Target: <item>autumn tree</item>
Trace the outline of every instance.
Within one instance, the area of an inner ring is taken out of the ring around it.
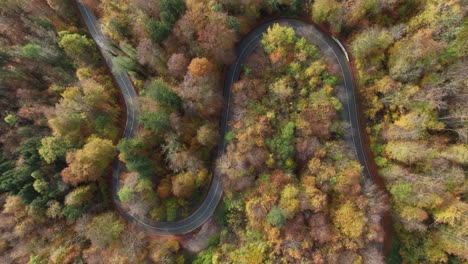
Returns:
[[[202,57],[203,58],[196,58],[192,59],[192,60],[188,66],[188,71],[193,75],[199,77],[205,76],[211,74],[213,71],[215,66],[206,58]]]
[[[219,74],[216,70],[213,63],[206,58],[193,58],[188,68],[188,72],[185,77],[184,80],[180,86],[180,95],[184,100],[184,109],[189,113],[195,113],[208,118],[217,117],[220,113],[222,98],[221,100],[221,95]]]
[[[112,212],[108,212],[93,217],[87,226],[86,237],[90,239],[93,245],[99,248],[103,249],[107,247],[119,239],[120,235],[124,230],[125,226]]]
[[[201,47],[210,59],[218,63],[229,63],[234,57],[234,47],[237,37],[235,30],[230,27],[228,14],[221,9],[221,5],[210,2],[205,0],[201,1],[192,1],[186,1],[187,6],[187,10],[185,14],[177,23],[177,28],[176,33],[180,38],[185,40],[194,49]]]
[[[389,66],[390,70],[390,76],[396,80],[406,82],[415,81],[419,79],[426,69],[438,63],[430,57],[443,48],[443,44],[437,42],[433,40],[433,33],[429,30],[421,30],[414,35],[396,42],[394,46],[390,50]]]
[[[166,59],[166,53],[164,49],[160,46],[154,43],[150,40],[146,38],[141,40],[136,48],[138,55],[138,62],[146,68],[150,74],[154,71],[166,71],[164,63]]]
[[[69,10],[72,8],[69,1],[67,0],[47,0],[47,4],[55,11],[56,11],[58,15],[63,17],[67,19],[69,19],[73,17],[72,12]]]
[[[316,183],[316,178],[312,176],[301,177],[301,185],[304,190],[304,192],[300,194],[300,199],[301,203],[300,206],[302,210],[307,209],[305,208],[315,211],[319,211],[327,205],[327,195],[317,188]]]
[[[118,132],[114,126],[119,113],[116,104],[115,98],[109,86],[111,81],[100,75],[95,75],[96,80],[90,78],[91,72],[89,68],[82,68],[77,71],[77,74],[80,79],[80,86],[75,86],[67,88],[61,95],[62,97],[56,106],[54,111],[55,115],[48,122],[53,131],[55,136],[62,137],[74,143],[80,143],[88,136],[93,133],[101,137],[113,138]]]
[[[190,62],[185,56],[183,53],[176,53],[172,54],[167,63],[168,68],[171,73],[174,77],[179,78],[179,79],[183,77],[187,71],[187,68]]]
[[[296,40],[296,36],[294,30],[291,28],[279,25],[280,24],[275,24],[266,31],[263,36],[261,43],[267,53],[270,54],[270,57],[273,62],[277,62],[278,60],[285,59],[287,55],[290,55],[292,46]]]
[[[219,135],[217,130],[210,124],[206,124],[202,126],[197,130],[197,139],[199,143],[205,146],[210,147],[216,145],[219,139]]]
[[[219,21],[215,23],[211,23],[206,26],[199,35],[198,41],[199,41],[201,47],[206,50],[215,61],[220,62],[226,64],[230,63],[234,59],[234,55],[233,51],[237,38],[236,34],[234,30],[228,27],[228,23],[227,16],[223,16]]]
[[[171,195],[172,189],[172,183],[170,179],[165,178],[163,179],[162,179],[158,186],[157,191],[158,195],[162,198],[167,198]]]
[[[178,174],[172,178],[172,191],[173,193],[176,197],[187,198],[190,196],[195,188],[195,183],[194,176],[193,174],[189,172],[184,172],[186,173],[182,173]]]
[[[430,150],[427,145],[422,142],[413,141],[409,142],[405,141],[392,141],[387,144],[385,148],[385,152],[389,155],[390,158],[409,164],[411,164],[424,159],[426,157]]]
[[[463,57],[467,56],[468,52],[468,40],[467,42],[468,36],[468,21],[465,19],[463,22],[462,26],[457,36],[456,43],[455,45],[458,53],[459,57]]]
[[[96,190],[96,186],[94,185],[87,185],[85,186],[81,186],[75,189],[66,196],[65,200],[65,204],[69,206],[77,206],[85,204],[91,202],[93,198],[93,194]]]
[[[364,215],[351,201],[347,201],[339,207],[335,214],[334,218],[334,222],[336,226],[340,231],[344,235],[350,238],[357,238],[361,236],[364,230],[366,222]]]
[[[96,181],[102,176],[115,156],[116,152],[116,148],[110,140],[101,139],[96,137],[91,137],[82,149],[76,150],[67,154],[67,159],[68,167],[63,170],[62,173],[63,180],[68,183],[75,185],[82,182]]]
[[[312,18],[319,23],[327,22],[337,33],[341,30],[341,19],[340,17],[341,13],[342,3],[338,2],[334,0],[318,0],[314,2],[312,8]]]
[[[295,214],[299,211],[299,199],[298,201],[299,190],[296,186],[292,184],[287,184],[281,192],[281,196],[280,200],[279,207],[285,214],[288,219],[289,219],[293,218]]]
[[[463,165],[468,163],[468,145],[466,144],[454,144],[445,150],[441,155],[446,158],[455,163],[457,163]]]
[[[272,93],[274,94],[277,99],[282,100],[286,100],[292,96],[294,91],[290,81],[285,78],[282,78],[271,84],[269,88]]]
[[[381,69],[384,65],[383,64],[386,59],[385,52],[387,48],[391,45],[394,39],[388,30],[383,29],[375,27],[366,30],[362,32],[355,36],[351,44],[351,48],[354,56],[356,56],[357,62],[357,66],[364,72],[360,72],[360,76],[365,80],[372,77],[368,75],[372,75]]]
[[[47,204],[48,207],[46,213],[47,217],[54,219],[56,219],[62,217],[63,217],[62,209],[62,205],[57,201],[53,200],[49,200]]]
[[[180,245],[178,241],[173,239],[161,239],[159,240],[154,240],[151,244],[149,248],[151,248],[150,259],[156,263],[166,261],[174,263],[183,263],[184,261],[183,255],[177,255],[180,248]]]
[[[71,141],[77,142],[78,141],[89,133],[85,133],[90,130],[90,124],[82,114],[81,115],[83,106],[78,104],[78,100],[82,98],[81,95],[82,95],[81,90],[77,87],[69,87],[62,95],[63,98],[60,102],[56,107],[57,116],[49,120],[49,125],[57,136],[66,137]]]

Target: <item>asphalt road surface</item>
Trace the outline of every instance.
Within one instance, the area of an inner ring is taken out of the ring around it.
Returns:
[[[252,51],[256,49],[261,39],[262,34],[274,23],[286,24],[296,29],[307,27],[313,30],[313,35],[319,43],[319,49],[335,56],[342,74],[342,79],[346,93],[345,100],[340,100],[346,112],[343,118],[352,125],[349,137],[355,146],[356,155],[368,177],[371,175],[365,158],[361,139],[356,102],[355,87],[352,76],[351,68],[345,54],[338,44],[328,35],[317,30],[314,26],[295,19],[279,19],[260,25],[243,38],[237,47],[236,53],[237,57],[234,63],[228,69],[225,76],[224,91],[224,106],[220,126],[221,141],[218,148],[218,158],[224,153],[226,146],[225,135],[228,130],[229,117],[231,105],[231,87],[239,78],[245,61]],[[214,170],[209,190],[199,208],[191,215],[183,220],[168,222],[147,223],[134,216],[122,207],[117,194],[120,187],[119,179],[121,174],[125,169],[125,165],[117,159],[113,165],[112,188],[113,200],[121,215],[131,222],[151,233],[159,235],[180,235],[189,233],[204,224],[213,214],[223,194],[223,188],[219,174]],[[138,106],[137,95],[127,74],[119,73],[114,70],[112,62],[112,56],[109,52],[112,47],[100,30],[98,21],[90,9],[78,2],[79,9],[92,36],[102,53],[108,66],[111,70],[124,98],[127,118],[123,137],[128,138],[134,137],[138,127]]]

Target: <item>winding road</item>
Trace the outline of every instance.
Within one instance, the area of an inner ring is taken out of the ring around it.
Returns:
[[[225,135],[228,130],[229,117],[231,105],[231,87],[240,77],[242,66],[250,54],[259,46],[262,35],[270,26],[276,23],[288,25],[298,31],[306,29],[313,35],[314,41],[321,51],[335,58],[342,74],[341,79],[346,95],[340,98],[345,110],[342,118],[349,123],[351,128],[348,136],[354,145],[357,157],[363,167],[367,177],[371,178],[370,171],[366,160],[360,135],[360,129],[356,101],[355,87],[350,65],[347,59],[347,55],[337,42],[330,36],[320,31],[313,25],[294,19],[278,19],[258,26],[241,40],[237,47],[236,53],[237,57],[235,63],[230,66],[226,72],[224,87],[224,106],[220,126],[221,141],[218,148],[218,158],[224,153],[226,146]],[[117,195],[120,185],[119,179],[126,166],[117,159],[113,165],[112,188],[113,200],[121,215],[131,222],[152,233],[159,235],[179,235],[186,234],[196,229],[206,222],[213,214],[223,194],[223,188],[219,174],[214,170],[209,190],[202,204],[193,214],[183,220],[171,222],[146,223],[131,214],[123,208]],[[138,106],[137,95],[128,75],[115,71],[112,62],[112,56],[109,51],[112,46],[100,30],[99,24],[93,12],[87,7],[78,1],[79,9],[86,24],[113,74],[125,101],[127,118],[123,137],[128,138],[134,137],[138,127]]]

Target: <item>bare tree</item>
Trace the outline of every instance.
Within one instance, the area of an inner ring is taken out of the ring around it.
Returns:
[[[122,240],[121,246],[122,245],[121,251],[128,257],[131,262],[135,262],[137,257],[141,254],[141,251],[145,249],[148,243],[146,237],[139,227],[138,228],[133,225],[128,225],[121,238]]]
[[[381,252],[381,251],[374,247],[369,246],[360,252],[360,253],[364,258],[364,263],[367,264],[383,264],[385,263],[384,258]]]
[[[185,56],[183,53],[173,53],[167,63],[169,70],[174,77],[181,79],[186,73],[187,72],[187,68],[190,62]]]

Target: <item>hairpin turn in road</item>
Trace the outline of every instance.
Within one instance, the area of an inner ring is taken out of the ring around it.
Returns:
[[[251,53],[259,45],[262,35],[274,23],[287,24],[296,30],[302,27],[310,27],[314,31],[313,35],[320,42],[319,49],[326,49],[334,55],[339,65],[346,94],[345,99],[341,102],[346,112],[343,118],[351,124],[350,137],[354,145],[357,157],[363,167],[367,177],[372,179],[361,140],[355,90],[351,68],[347,55],[342,47],[330,36],[320,31],[313,25],[294,19],[279,19],[268,22],[257,27],[244,37],[237,47],[235,61],[228,69],[226,73],[223,93],[224,107],[221,119],[220,131],[221,139],[218,149],[218,157],[223,155],[226,146],[225,135],[228,130],[229,117],[231,102],[231,86],[239,79],[244,62]],[[120,176],[126,166],[121,162],[116,160],[113,166],[112,185],[112,197],[117,209],[126,219],[149,232],[159,235],[180,235],[188,233],[203,225],[213,214],[223,194],[223,188],[220,175],[216,171],[212,171],[212,178],[209,190],[204,200],[198,209],[191,215],[183,220],[168,222],[146,223],[131,214],[123,208],[117,194],[120,187]],[[88,28],[103,55],[107,65],[111,70],[125,101],[126,111],[126,122],[123,137],[128,138],[134,137],[138,127],[138,98],[129,76],[113,70],[112,56],[109,52],[112,48],[110,43],[102,33],[95,15],[88,7],[78,2],[79,9]]]

